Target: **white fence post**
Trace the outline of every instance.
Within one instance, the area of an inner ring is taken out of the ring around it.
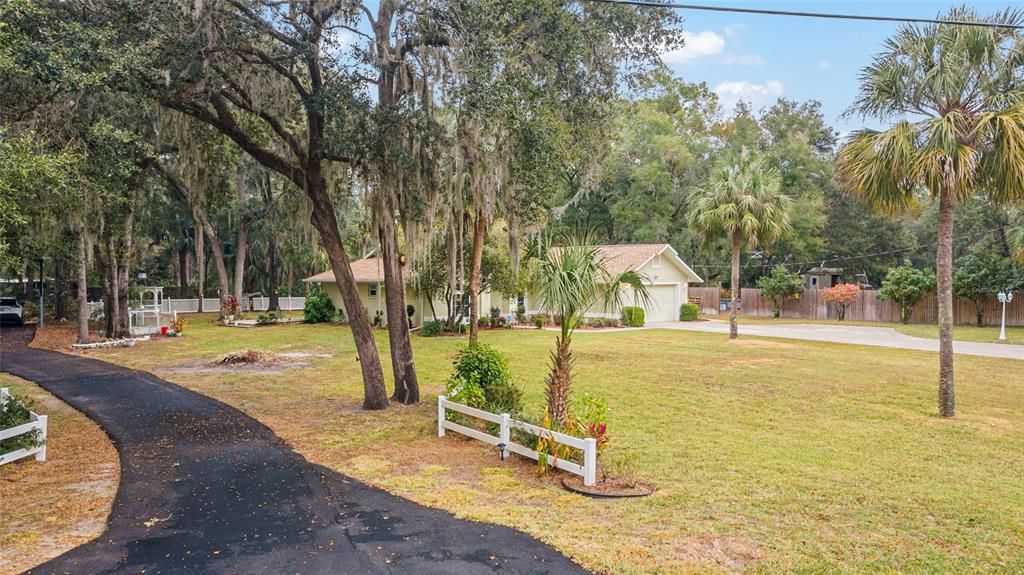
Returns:
[[[35,460],[39,462],[45,462],[47,453],[48,425],[48,415],[38,415],[38,421],[40,425],[40,430],[41,438],[43,442],[39,450],[35,455]]]
[[[503,461],[508,458],[509,454],[508,446],[511,442],[510,437],[511,421],[510,414],[504,413],[500,415],[501,419],[499,436],[501,451],[501,458]]]
[[[597,448],[596,443],[596,439],[592,438],[584,438],[584,486],[592,486],[596,484]]]
[[[441,395],[438,398],[438,403],[437,412],[438,416],[437,431],[439,437],[445,437],[445,429],[444,425],[445,419],[445,411],[444,402],[447,396]]]

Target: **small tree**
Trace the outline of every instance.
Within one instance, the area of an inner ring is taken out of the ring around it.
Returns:
[[[902,323],[908,323],[914,306],[928,293],[935,290],[935,276],[910,266],[902,266],[889,269],[878,295],[879,299],[890,299],[896,301],[900,306],[900,314]]]
[[[836,311],[838,321],[843,321],[847,310],[858,298],[860,291],[860,287],[856,284],[850,284],[842,283],[824,290],[824,300],[832,305]]]
[[[782,308],[786,300],[798,298],[802,295],[804,288],[803,281],[797,274],[789,272],[784,266],[779,265],[774,267],[770,275],[758,278],[757,285],[763,296],[772,300],[773,304],[773,317],[777,318],[781,316]]]
[[[1009,289],[1013,283],[1013,269],[1011,261],[1003,256],[990,245],[980,244],[971,248],[967,254],[957,259],[952,279],[954,295],[974,301],[976,309],[976,322],[979,327],[984,324],[984,304],[987,297],[1004,289]]]

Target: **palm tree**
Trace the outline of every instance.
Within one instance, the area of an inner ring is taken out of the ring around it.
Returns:
[[[546,380],[547,413],[551,421],[566,429],[570,422],[568,399],[571,392],[573,358],[570,346],[575,328],[580,324],[585,313],[600,304],[604,310],[617,310],[625,302],[626,286],[632,290],[635,305],[645,305],[649,302],[648,281],[644,275],[631,270],[614,275],[608,271],[607,260],[588,234],[566,234],[561,237],[560,247],[549,247],[543,239],[536,244],[538,264],[532,277],[532,292],[538,295],[542,308],[561,317],[560,334],[556,340],[556,348],[551,355],[551,370]]]
[[[724,157],[714,168],[705,187],[696,190],[691,197],[690,226],[702,241],[721,236],[730,237],[732,248],[730,339],[738,338],[737,307],[740,291],[739,267],[741,249],[745,244],[767,246],[790,234],[792,230],[789,214],[792,199],[780,192],[781,179],[777,170],[769,166],[760,153],[744,148],[740,153]]]
[[[885,42],[884,49],[862,73],[860,93],[850,112],[895,122],[887,131],[860,130],[838,151],[836,178],[842,187],[884,210],[896,212],[916,203],[918,191],[925,191],[939,202],[936,272],[940,336],[939,406],[942,417],[955,416],[952,325],[953,321],[952,270],[954,208],[959,201],[985,192],[996,202],[1007,202],[1024,195],[1024,87],[1021,74],[1024,52],[1020,31],[1010,28],[937,24],[922,27],[906,25]],[[950,10],[947,19],[1017,26],[1024,24],[1022,13],[1012,9],[982,19],[972,8],[963,7]]]

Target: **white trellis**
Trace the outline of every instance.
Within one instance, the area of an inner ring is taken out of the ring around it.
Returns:
[[[46,460],[46,445],[48,426],[48,415],[39,415],[30,411],[30,422],[6,429],[0,429],[0,441],[38,430],[42,442],[40,446],[30,449],[21,449],[4,454],[0,454],[0,466],[8,463],[34,455],[36,460],[41,462]],[[7,404],[11,396],[7,388],[0,388],[0,410],[6,409]]]

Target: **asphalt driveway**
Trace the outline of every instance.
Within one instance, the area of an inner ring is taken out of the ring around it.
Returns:
[[[513,529],[458,519],[446,512],[421,506],[304,460],[266,426],[227,405],[147,374],[87,358],[28,348],[32,328],[3,328],[0,338],[0,370],[33,381],[96,421],[113,439],[121,460],[121,481],[106,530],[100,537],[44,564],[28,573],[91,574],[352,574],[573,574],[586,572],[546,544]]]

